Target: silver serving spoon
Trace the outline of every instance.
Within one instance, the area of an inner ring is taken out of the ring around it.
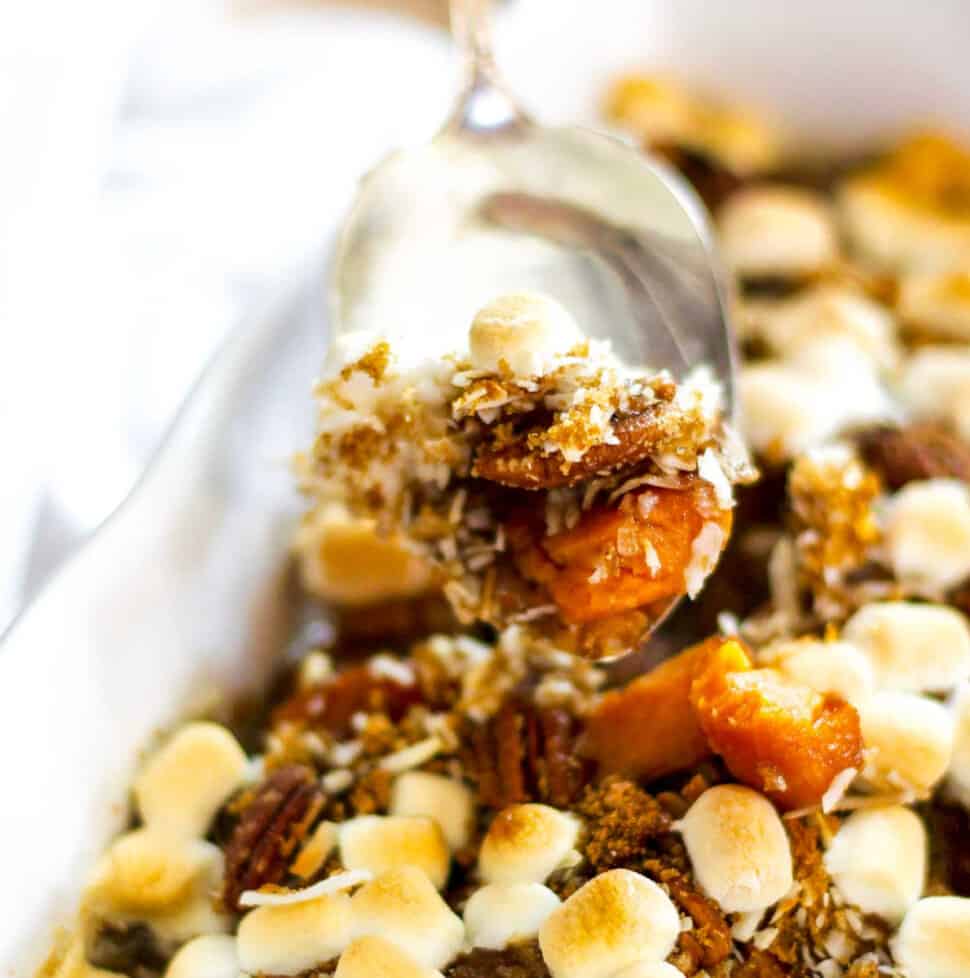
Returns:
[[[430,355],[459,348],[476,309],[498,294],[529,287],[553,295],[571,311],[588,334],[610,339],[615,351],[629,364],[669,369],[676,378],[705,363],[722,383],[728,413],[734,415],[735,355],[723,285],[704,208],[687,184],[666,166],[618,140],[585,128],[544,128],[524,114],[500,78],[492,54],[488,24],[489,0],[450,0],[452,31],[467,60],[468,79],[450,119],[428,146],[396,152],[365,177],[338,240],[331,282],[333,340],[356,330],[382,329],[406,336],[408,345]],[[675,599],[653,627],[674,608]]]

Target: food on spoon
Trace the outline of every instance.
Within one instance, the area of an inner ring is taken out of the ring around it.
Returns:
[[[730,534],[733,484],[753,474],[724,417],[719,388],[702,369],[677,383],[668,372],[624,366],[604,342],[586,338],[567,311],[550,298],[530,292],[499,297],[477,312],[463,350],[409,363],[407,348],[388,339],[360,338],[318,388],[319,433],[303,468],[303,486],[315,505],[302,531],[305,578],[321,581],[320,592],[340,590],[321,567],[323,556],[334,549],[321,513],[342,505],[353,520],[366,520],[426,564],[463,622],[482,620],[499,626],[525,621],[592,659],[629,650],[680,594],[697,595]]]

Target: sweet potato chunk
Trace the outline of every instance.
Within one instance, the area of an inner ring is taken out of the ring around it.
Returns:
[[[620,690],[607,694],[587,719],[584,749],[597,760],[602,770],[650,779],[693,766],[712,752],[690,704],[690,693],[693,682],[700,673],[751,669],[750,658],[739,642],[715,636],[685,650]]]
[[[857,710],[837,696],[819,694],[805,686],[787,681],[773,670],[728,671],[707,668],[693,682],[690,697],[698,723],[712,750],[721,756],[729,769],[739,780],[760,791],[785,810],[817,805],[837,774],[850,767],[861,768],[863,744]]]
[[[721,527],[726,538],[730,528],[730,512],[718,509],[713,500],[713,491],[707,483],[700,482],[684,490],[649,488],[628,493],[620,505],[593,507],[585,513],[574,527],[545,537],[514,520],[508,537],[519,572],[528,579],[545,586],[567,624],[582,624],[677,596],[685,591],[685,572],[692,559],[692,544],[706,522],[715,520]]]

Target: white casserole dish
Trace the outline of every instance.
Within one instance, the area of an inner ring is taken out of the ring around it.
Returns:
[[[14,625],[0,649],[0,732],[5,772],[0,813],[0,851],[6,884],[0,888],[0,962],[6,975],[28,978],[45,955],[55,925],[69,920],[84,871],[124,815],[125,787],[141,746],[210,682],[234,690],[260,679],[286,623],[275,613],[289,527],[299,510],[285,461],[307,439],[311,421],[309,389],[326,344],[319,285],[296,283],[230,342],[195,392],[159,457],[131,499]],[[919,6],[900,0],[782,4],[755,0],[522,0],[502,25],[500,49],[510,80],[536,114],[552,122],[595,117],[596,100],[611,75],[637,65],[663,70],[765,108],[805,135],[812,146],[860,146],[928,118],[970,134],[970,65],[966,0],[943,0]],[[436,92],[416,90],[402,77],[397,98],[443,99],[447,76]],[[373,30],[377,18],[340,15],[339,30]],[[406,62],[410,44],[425,57],[428,44],[402,29],[401,61]],[[449,58],[442,41],[439,52],[445,77]]]

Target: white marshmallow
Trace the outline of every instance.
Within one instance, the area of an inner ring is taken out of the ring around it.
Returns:
[[[970,973],[970,899],[956,896],[936,896],[922,899],[907,913],[894,942],[895,956],[909,978],[966,978]]]
[[[406,866],[413,866],[423,871],[439,890],[444,886],[449,872],[450,854],[442,830],[435,820],[422,816],[388,816],[366,815],[353,818],[340,826],[340,856],[345,869],[365,869],[377,874],[389,869]]]
[[[407,866],[386,871],[357,891],[352,898],[355,937],[378,936],[390,940],[420,964],[432,968],[443,968],[458,952],[464,940],[464,925],[443,900],[425,874],[415,867]]]
[[[776,902],[790,889],[793,881],[792,857],[788,835],[775,808],[764,796],[749,788],[738,785],[722,785],[708,789],[696,800],[679,825],[698,883],[728,913],[762,910]]]
[[[379,937],[364,937],[356,940],[349,945],[339,959],[333,978],[442,978],[441,972],[421,966],[395,945]]]
[[[875,694],[858,708],[866,755],[865,778],[878,787],[911,790],[921,797],[927,795],[945,773],[952,755],[954,724],[950,712],[940,703],[923,696],[906,692],[882,691]]]
[[[537,883],[513,883],[509,884],[489,884],[477,890],[468,900],[463,916],[469,942],[472,946],[500,950],[513,942],[535,936],[546,919],[560,904],[560,898],[544,885]]]
[[[921,819],[910,809],[897,805],[856,811],[843,822],[825,855],[826,868],[846,900],[865,912],[879,915],[895,926],[909,909],[919,898],[925,885],[928,844],[927,834]]]
[[[478,311],[470,328],[469,345],[473,367],[501,373],[503,366],[516,377],[529,377],[547,372],[554,367],[555,357],[566,353],[585,338],[569,312],[549,296],[534,292],[523,291],[497,297]]]
[[[192,723],[181,728],[149,760],[134,783],[135,800],[145,823],[192,836],[203,836],[217,811],[245,780],[248,762],[246,755],[232,734],[216,723]]]
[[[741,276],[808,275],[832,263],[838,258],[838,243],[834,219],[828,204],[821,195],[790,187],[761,184],[732,194],[719,211],[717,223],[721,248],[727,264]]]
[[[522,804],[508,807],[495,816],[482,843],[479,859],[479,873],[486,883],[543,882],[572,855],[580,827],[579,820],[572,815],[542,804]]]
[[[970,488],[960,481],[949,479],[934,479],[908,484],[891,498],[886,523],[886,541],[890,564],[897,578],[918,593],[932,597],[961,582],[970,574]]]
[[[930,271],[926,272],[914,272],[903,276],[900,281],[897,308],[901,318],[918,327],[922,332],[941,337],[967,341],[970,337],[970,275],[965,271],[940,272]]]
[[[468,845],[475,813],[474,795],[466,785],[459,781],[437,774],[420,771],[409,771],[397,777],[393,786],[389,814],[397,816],[425,816],[433,818],[439,825],[452,851],[457,851]]]
[[[852,642],[842,641],[827,642],[815,639],[801,639],[779,643],[765,650],[761,657],[765,664],[773,666],[787,678],[823,694],[829,693],[837,695],[850,703],[861,702],[874,692],[875,684],[873,669],[867,657]]]
[[[596,876],[572,895],[548,917],[539,932],[540,950],[553,978],[608,978],[621,969],[643,960],[662,961],[672,950],[680,930],[679,914],[671,900],[658,885],[640,874],[624,869],[614,869]]]
[[[183,946],[170,961],[165,972],[165,978],[240,978],[240,967],[235,937],[227,935],[205,935],[194,939]]]
[[[955,691],[950,703],[950,707],[954,720],[954,743],[947,778],[947,791],[952,798],[970,810],[970,683],[965,683]]]
[[[344,893],[326,895],[313,900],[288,905],[258,907],[244,916],[239,926],[237,940],[239,960],[243,971],[250,973],[263,973],[283,975],[295,975],[335,958],[353,939],[351,899]]]
[[[900,382],[900,394],[908,409],[916,416],[922,418],[953,418],[954,406],[970,389],[970,351],[964,348],[944,347],[925,347],[918,350],[906,360]]]
[[[868,657],[879,685],[885,688],[916,692],[941,692],[949,690],[970,676],[970,630],[963,615],[947,606],[906,602],[880,602],[864,606],[849,619],[843,631],[844,637],[858,646]]]
[[[641,961],[624,968],[614,974],[611,978],[684,978],[683,973],[673,965],[664,961]]]

